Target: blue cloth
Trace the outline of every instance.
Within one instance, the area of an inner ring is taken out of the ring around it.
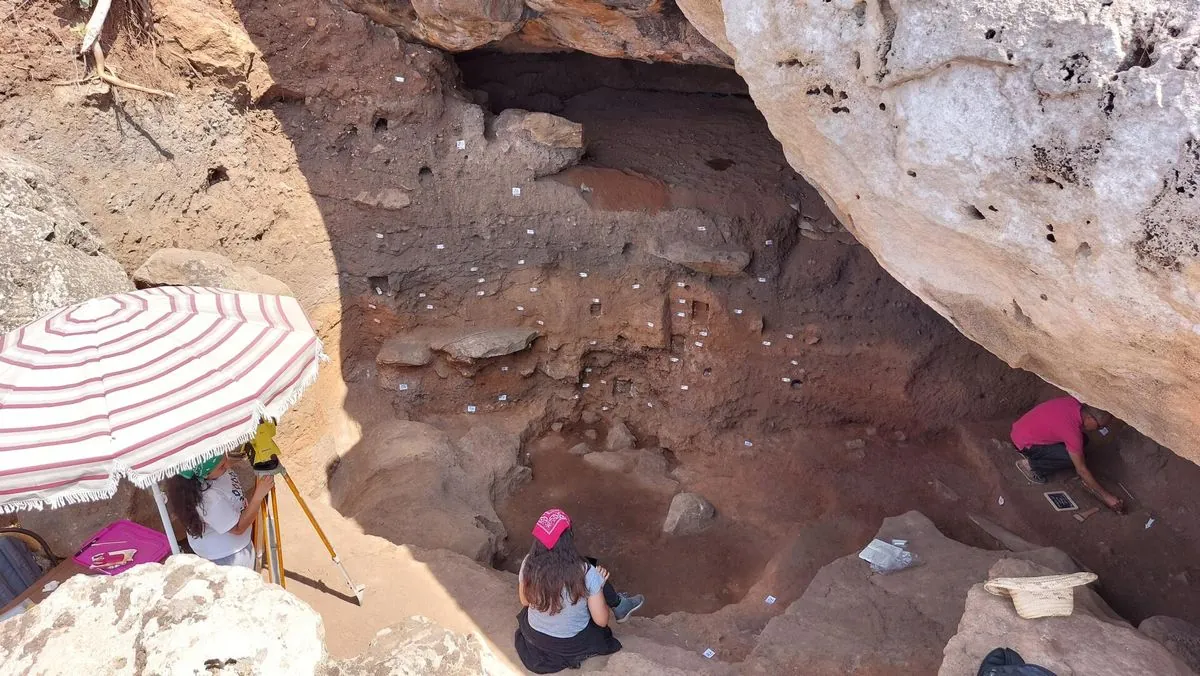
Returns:
[[[572,605],[568,589],[562,589],[562,611],[552,615],[530,607],[528,614],[529,626],[540,633],[557,638],[571,638],[586,628],[590,619],[590,612],[587,605],[587,596],[581,598]],[[605,581],[594,565],[584,563],[580,563],[587,566],[585,581],[588,597],[601,592]],[[525,563],[523,560],[519,576],[519,584],[523,584]]]

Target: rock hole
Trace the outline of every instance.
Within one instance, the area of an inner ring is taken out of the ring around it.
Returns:
[[[790,389],[797,390],[802,389],[803,384],[801,380],[797,379],[792,379],[790,383]]]
[[[907,170],[906,173],[909,177],[917,177],[917,173],[913,170]]]
[[[229,179],[227,170],[223,165],[219,165],[208,169],[205,181],[205,189],[209,188],[218,183],[226,181]]]
[[[736,163],[732,160],[723,158],[713,158],[705,160],[705,164],[716,171],[725,171],[731,167]]]
[[[44,237],[44,241],[48,242],[52,242],[56,239],[56,234],[53,230]]]
[[[367,280],[369,288],[369,293],[372,295],[383,295],[389,293],[389,286],[387,276],[368,276]]]
[[[880,104],[879,102],[879,109],[882,111],[886,111],[887,107],[885,103],[881,102]]]
[[[602,312],[602,304],[598,302],[590,303],[589,309],[590,315],[594,317],[600,316]]]
[[[985,33],[985,39],[992,40],[996,35],[996,31],[993,29],[988,29]]]
[[[998,210],[994,205],[989,205],[988,204],[987,209],[992,212],[998,212]]]
[[[1076,250],[1076,256],[1079,258],[1089,258],[1091,254],[1091,248],[1088,242],[1084,241],[1079,244]]]
[[[1053,224],[1047,224],[1046,227],[1049,232],[1053,232],[1054,231],[1054,227]]]
[[[969,204],[964,206],[964,211],[968,218],[975,220],[986,220],[986,216],[976,207]]]
[[[794,57],[776,62],[776,67],[782,68],[789,67],[802,67],[805,65],[797,58]]]
[[[1043,293],[1041,294],[1040,295],[1040,299],[1047,302],[1048,298],[1047,294]]]
[[[1046,238],[1048,242],[1055,243],[1056,239],[1055,234],[1051,233],[1046,235]]]
[[[375,133],[380,133],[388,129],[388,120],[384,117],[380,116],[376,117],[373,123],[373,128]]]
[[[706,367],[702,372],[705,377],[711,376],[712,372],[712,371],[711,367]]]
[[[427,166],[421,166],[418,172],[418,180],[422,185],[432,180],[433,176],[433,173],[431,168]]]
[[[707,321],[709,308],[707,303],[702,301],[693,301],[692,306],[692,319],[698,322],[703,322]]]
[[[632,394],[633,390],[633,381],[629,379],[618,378],[614,380],[614,394]]]

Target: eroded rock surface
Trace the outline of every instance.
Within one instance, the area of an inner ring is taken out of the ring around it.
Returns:
[[[649,250],[651,254],[701,273],[722,277],[737,275],[750,263],[751,257],[749,253],[735,247],[719,247],[707,246],[689,241],[674,241],[665,243],[651,242]]]
[[[556,173],[578,162],[585,150],[583,126],[561,117],[545,113],[533,112],[516,109],[510,109],[502,112],[494,122],[497,139],[508,144],[509,148],[521,159],[537,178]]]
[[[75,202],[47,170],[17,157],[0,152],[0,261],[0,334],[37,319],[56,308],[107,294],[130,290],[132,286],[119,264],[105,253],[103,243],[85,222]]]
[[[152,674],[175,675],[205,673],[209,665],[237,667],[225,673],[313,674],[326,657],[321,617],[296,597],[273,585],[267,585],[251,570],[217,566],[194,555],[173,556],[164,564],[142,564],[116,577],[75,575],[44,601],[15,619],[0,624],[0,661],[6,673],[36,674]]]
[[[1200,385],[1188,367],[1200,357],[1200,245],[1195,224],[1200,223],[1200,78],[1196,77],[1200,3],[1120,2],[1101,4],[996,0],[969,10],[945,0],[786,3],[773,0],[724,0],[725,32],[736,53],[736,66],[794,167],[819,186],[841,219],[891,274],[975,340],[1012,365],[1029,370],[1113,412],[1183,455],[1200,462],[1200,444],[1192,432],[1200,422]]]
[[[1181,619],[1167,616],[1153,616],[1141,622],[1138,626],[1138,630],[1161,644],[1170,652],[1194,670],[1200,673],[1200,627]]]
[[[748,674],[802,673],[811,675],[908,673],[933,674],[940,666],[942,649],[956,630],[969,588],[986,579],[991,566],[1004,556],[1033,558],[1064,573],[1075,571],[1069,556],[1059,550],[1047,548],[1019,554],[978,549],[947,538],[923,515],[915,511],[885,519],[876,537],[886,541],[895,538],[908,539],[908,548],[920,557],[921,565],[888,575],[875,574],[855,552],[821,568],[801,597],[767,624],[746,663]]]
[[[1010,599],[991,595],[978,583],[969,590],[958,632],[945,648],[945,658],[938,672],[939,676],[957,676],[976,672],[984,656],[996,647],[1007,647],[1017,651],[1029,663],[1042,666],[1057,674],[1085,674],[1097,676],[1140,674],[1190,676],[1195,673],[1161,645],[1110,614],[1106,605],[1093,590],[1076,588],[1074,612],[1070,616],[1026,620],[1018,616]],[[1056,572],[1030,561],[1002,559],[992,567],[988,577],[1027,577],[1052,574]]]
[[[293,295],[286,284],[247,265],[238,265],[224,255],[211,252],[172,248],[155,251],[133,274],[134,281],[141,287],[165,285],[183,285],[208,286],[264,294]]]
[[[687,492],[677,494],[672,498],[668,512],[662,528],[663,532],[672,535],[687,535],[701,532],[710,525],[715,515],[715,510],[709,501],[699,494]]]

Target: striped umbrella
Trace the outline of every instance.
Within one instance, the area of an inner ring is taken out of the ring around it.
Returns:
[[[57,506],[112,497],[122,475],[141,487],[156,487],[158,481],[250,440],[261,418],[278,419],[316,378],[319,363],[324,357],[320,342],[295,298],[197,287],[160,287],[102,297],[57,310],[0,338],[0,512]]]

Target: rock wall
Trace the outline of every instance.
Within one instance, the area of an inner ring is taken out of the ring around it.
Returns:
[[[724,0],[721,13],[739,71],[794,167],[819,187],[846,225],[890,273],[965,333],[1013,366],[1024,368],[1116,414],[1193,461],[1200,460],[1197,364],[1200,353],[1200,237],[1200,201],[1195,200],[1200,169],[1199,3],[1195,2],[947,2],[943,0],[804,1]],[[717,30],[715,3],[690,0],[681,7],[706,33]]]

